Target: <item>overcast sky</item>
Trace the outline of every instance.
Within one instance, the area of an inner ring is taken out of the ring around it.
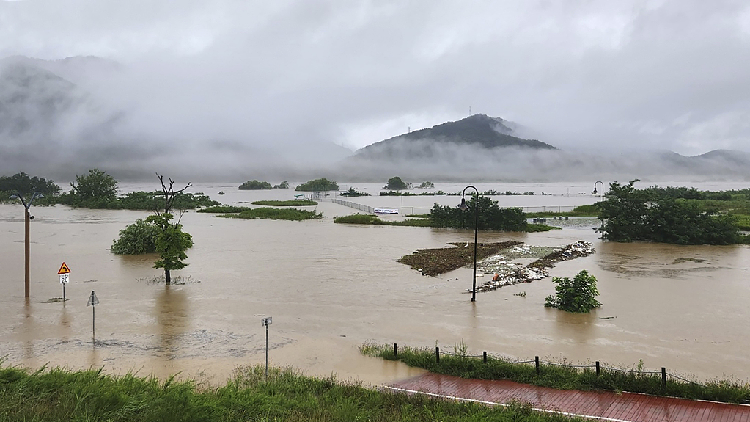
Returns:
[[[750,2],[742,0],[602,1],[342,0],[338,1],[158,0],[30,0],[0,2],[0,56],[22,55],[46,59],[94,55],[120,62],[130,75],[100,89],[110,100],[134,110],[133,131],[159,132],[162,137],[232,139],[252,145],[326,141],[357,148],[412,130],[466,117],[470,110],[518,122],[542,140],[563,149],[651,148],[693,155],[716,149],[750,150]]]

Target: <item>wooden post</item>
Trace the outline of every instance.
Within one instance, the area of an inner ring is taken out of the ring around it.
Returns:
[[[595,363],[596,376],[599,376],[600,374],[600,363],[601,362],[597,361]]]
[[[662,381],[662,387],[666,387],[667,374],[666,373],[666,368],[662,367],[661,369]]]
[[[539,357],[537,356],[535,356],[535,360],[536,374],[539,375],[540,373],[540,364]]]
[[[439,363],[440,361],[439,347],[437,345],[435,348],[436,363]]]
[[[397,357],[398,355],[398,348],[397,343],[394,343],[393,352],[394,350],[394,357]]]
[[[483,362],[486,363],[487,363],[487,353],[485,350],[483,353]]]

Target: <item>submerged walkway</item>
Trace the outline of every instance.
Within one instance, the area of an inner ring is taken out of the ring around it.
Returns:
[[[652,396],[632,393],[620,393],[595,391],[561,390],[524,384],[503,380],[472,380],[451,376],[430,373],[392,384],[388,388],[395,390],[498,404],[508,403],[512,401],[528,402],[537,410],[558,412],[596,420],[638,422],[728,421],[729,422],[750,421],[750,406]]]

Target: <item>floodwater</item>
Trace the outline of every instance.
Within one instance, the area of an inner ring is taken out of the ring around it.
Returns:
[[[473,241],[473,231],[400,227],[362,227],[334,224],[333,217],[356,212],[344,206],[322,201],[315,207],[325,218],[302,222],[227,219],[189,211],[181,218],[186,231],[192,234],[195,245],[188,253],[188,268],[175,272],[185,283],[168,287],[151,282],[161,271],[152,268],[154,256],[115,256],[108,249],[120,230],[148,212],[71,209],[63,206],[31,208],[31,300],[24,302],[23,208],[19,205],[0,205],[0,322],[0,355],[4,365],[104,368],[106,372],[188,376],[211,382],[223,382],[237,366],[265,362],[265,331],[260,318],[273,316],[269,332],[271,365],[296,367],[309,374],[382,383],[420,373],[401,364],[361,356],[357,348],[365,342],[434,347],[449,351],[464,342],[470,354],[494,353],[526,360],[534,357],[571,362],[600,361],[611,365],[657,369],[701,378],[750,378],[748,321],[750,248],[743,246],[679,246],[641,243],[625,244],[602,242],[591,229],[571,228],[544,233],[479,233],[480,242],[519,240],[538,246],[561,246],[581,239],[595,243],[595,255],[557,264],[550,276],[572,276],[584,268],[597,276],[602,308],[582,316],[544,308],[544,298],[555,291],[551,278],[478,294],[474,304],[464,292],[471,286],[472,269],[466,268],[436,277],[425,277],[395,260],[418,249],[441,247],[452,241]],[[486,184],[477,188],[519,192],[536,191],[536,196],[496,196],[503,206],[570,206],[596,202],[590,187],[558,184]],[[221,202],[236,204],[262,199],[290,199],[292,191],[238,191],[235,184],[199,184],[190,191],[202,191]],[[373,206],[428,209],[433,202],[454,205],[461,200],[455,196],[433,197],[363,197],[349,200]],[[66,303],[48,301],[63,296],[56,272],[64,260],[71,270]],[[96,343],[92,343],[92,308],[85,303],[93,290],[101,302],[96,307]],[[124,185],[126,190],[152,190],[156,185]],[[446,192],[460,192],[462,185],[437,185]],[[379,185],[352,184],[355,189],[376,191]],[[722,190],[744,187],[737,184],[705,189]],[[526,298],[512,295],[525,291]]]

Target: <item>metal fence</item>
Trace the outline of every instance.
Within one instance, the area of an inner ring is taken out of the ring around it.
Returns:
[[[374,214],[374,209],[367,205],[359,204],[349,201],[338,199],[331,199],[331,202],[342,205],[365,212],[370,214]]]
[[[500,355],[493,355],[489,354],[485,351],[480,355],[470,355],[463,352],[459,353],[453,353],[442,351],[435,345],[435,359],[439,364],[441,355],[458,356],[468,358],[482,359],[485,364],[490,358],[513,364],[535,364],[536,375],[540,375],[542,369],[542,365],[555,366],[578,370],[593,369],[598,377],[602,370],[634,375],[660,375],[662,386],[666,386],[668,377],[686,383],[700,385],[699,383],[685,378],[678,375],[667,372],[665,367],[661,367],[659,371],[651,371],[639,369],[625,369],[603,365],[597,360],[593,364],[577,365],[540,360],[539,356],[535,356],[533,360],[513,360]],[[394,356],[398,357],[398,344],[393,342],[393,350]]]

